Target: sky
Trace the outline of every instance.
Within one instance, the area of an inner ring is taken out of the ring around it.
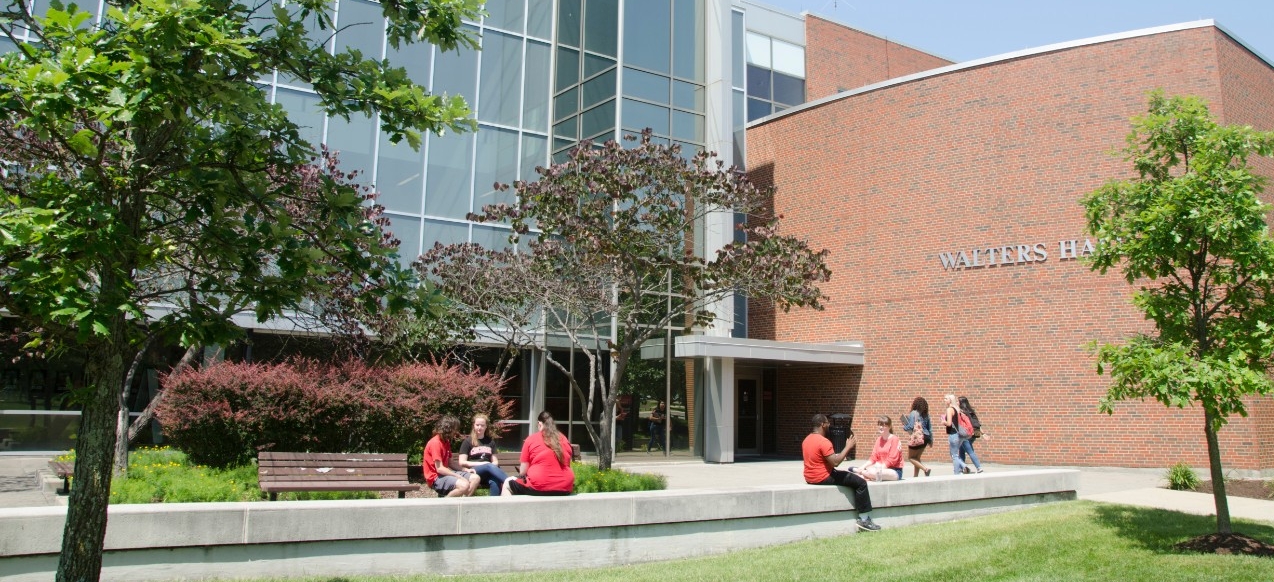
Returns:
[[[1104,0],[755,0],[796,13],[808,11],[864,31],[958,62],[1102,35],[1211,18],[1268,61],[1274,61],[1274,2],[1267,0]]]

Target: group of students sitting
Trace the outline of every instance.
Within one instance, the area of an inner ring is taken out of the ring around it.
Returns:
[[[857,527],[864,531],[876,531],[880,529],[871,519],[870,514],[872,508],[867,486],[867,481],[893,481],[902,479],[904,463],[902,452],[902,441],[894,433],[890,416],[878,416],[876,424],[877,435],[873,442],[872,453],[865,464],[845,471],[836,468],[845,460],[856,443],[854,436],[850,433],[841,451],[837,452],[828,437],[830,422],[825,414],[815,414],[812,419],[811,431],[802,444],[805,480],[808,484],[845,486],[853,491],[854,506],[859,516]],[[972,472],[961,459],[962,452],[967,451],[975,464],[977,473],[983,472],[980,463],[972,448],[972,435],[965,437],[957,427],[963,414],[977,430],[976,435],[981,436],[980,425],[967,398],[948,395],[943,399],[949,404],[943,416],[943,423],[948,433],[955,474]],[[923,397],[917,397],[912,404],[912,409],[904,416],[904,428],[910,435],[908,439],[908,459],[915,468],[914,476],[919,476],[921,470],[928,477],[931,471],[920,462],[921,452],[933,442],[927,402]]]
[[[461,433],[459,421],[453,416],[445,416],[438,422],[433,436],[424,447],[423,470],[427,484],[441,497],[471,496],[481,486],[487,486],[491,496],[530,495],[570,495],[574,486],[574,474],[571,468],[572,444],[557,430],[553,417],[546,411],[540,413],[537,419],[538,429],[523,442],[518,474],[510,477],[499,467],[496,446],[490,432],[490,418],[484,414],[475,414],[471,432],[466,436]],[[457,469],[452,468],[453,443],[459,444]]]

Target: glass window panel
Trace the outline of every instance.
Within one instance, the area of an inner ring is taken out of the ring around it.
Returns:
[[[744,77],[745,73],[744,68],[745,59],[744,38],[744,16],[742,12],[732,12],[731,56],[732,68],[732,85],[735,87],[743,87]]]
[[[366,58],[381,59],[385,26],[383,14],[380,5],[360,0],[342,0],[339,6],[337,28],[339,32],[335,39],[337,53],[351,49],[357,50]]]
[[[689,161],[692,158],[699,153],[703,151],[703,146],[677,141],[673,144],[680,146],[681,150],[680,153],[681,157]]]
[[[275,101],[284,107],[290,120],[298,126],[301,137],[317,148],[322,139],[324,114],[319,105],[319,98],[313,94],[280,88],[276,88],[275,93]]]
[[[771,102],[750,98],[747,101],[747,107],[748,121],[750,122],[768,115],[772,113],[772,107]]]
[[[389,210],[418,214],[421,210],[421,202],[423,190],[424,152],[413,150],[404,139],[397,144],[391,144],[383,134],[378,152],[377,177],[376,187],[380,192],[379,203]]]
[[[778,72],[774,72],[773,77],[773,100],[777,102],[789,105],[798,105],[804,102],[805,98],[805,83],[804,79],[789,76]]]
[[[509,240],[512,231],[508,229],[490,226],[484,226],[474,225],[472,229],[472,242],[480,245],[487,249],[498,250],[509,249],[512,245]]]
[[[581,116],[581,137],[600,141],[612,139],[615,126],[615,101],[612,100],[585,112]]]
[[[698,111],[703,111],[705,107],[705,91],[703,86],[681,81],[675,81],[673,87],[673,103],[676,107]]]
[[[625,68],[623,85],[625,95],[639,98],[660,103],[668,103],[669,97],[669,87],[670,79],[666,77],[649,73],[635,69]]]
[[[626,98],[623,102],[623,128],[638,131],[648,127],[652,129],[656,134],[669,135],[669,112],[667,108],[634,101]]]
[[[554,103],[554,120],[560,120],[569,116],[573,115],[579,111],[579,88],[573,88],[555,97]]]
[[[587,109],[598,103],[614,97],[616,93],[616,82],[617,72],[613,68],[612,70],[586,82],[582,86],[581,90],[582,108]]]
[[[555,137],[560,137],[574,139],[578,137],[577,129],[578,117],[571,117],[555,125],[553,133]]]
[[[425,214],[449,218],[464,219],[470,207],[471,171],[473,133],[449,133],[442,137],[431,136],[429,146],[425,200]]]
[[[704,117],[701,115],[674,110],[672,113],[672,137],[680,139],[702,143],[704,140]]]
[[[583,78],[588,78],[615,65],[615,60],[605,57],[589,53],[585,53],[584,60],[584,65]]]
[[[486,0],[484,7],[488,14],[484,21],[485,26],[499,28],[504,30],[521,33],[523,29],[524,13],[524,0]]]
[[[478,52],[470,49],[459,48],[453,51],[439,51],[435,58],[434,85],[430,88],[434,94],[460,95],[464,97],[467,103],[473,104],[476,91]],[[469,27],[465,27],[471,33],[477,34]]]
[[[484,35],[483,41],[480,91],[478,103],[478,120],[512,126],[517,126],[520,113],[520,98],[522,86],[522,40],[518,37],[488,30]]]
[[[492,186],[497,182],[510,184],[518,177],[519,147],[519,137],[516,131],[483,126],[477,133],[477,149],[475,179],[474,211],[480,211],[484,205],[515,202],[515,193],[511,188],[502,192],[496,191]]]
[[[542,39],[549,40],[552,30],[553,0],[529,0],[528,5],[527,34],[534,37]]]
[[[733,158],[732,163],[742,169],[745,169],[746,162],[745,151],[745,126],[746,122],[745,109],[745,97],[743,92],[735,89],[732,93],[733,106],[732,111],[734,127],[733,136]]]
[[[468,242],[468,226],[465,224],[425,219],[424,224],[424,240],[427,248],[432,248],[435,242],[447,245]]]
[[[400,241],[399,250],[399,261],[401,265],[408,266],[418,258],[421,248],[421,219],[387,213],[385,216],[391,224],[385,229]]]
[[[618,0],[586,0],[585,9],[585,23],[584,30],[586,50],[612,56],[616,56],[618,29]]]
[[[397,50],[391,47],[386,47],[386,58],[395,66],[404,68],[407,72],[409,78],[418,85],[428,88],[430,81],[429,77],[430,69],[431,45],[423,42],[408,44],[401,44]]]
[[[751,65],[747,66],[747,92],[749,96],[769,100],[772,96],[772,91],[771,70]]]
[[[579,54],[577,51],[563,47],[558,47],[555,91],[559,91],[578,83],[579,79]]]
[[[4,54],[16,50],[16,45],[11,41],[6,38],[0,38],[0,54]]]
[[[522,140],[521,165],[519,173],[519,178],[528,182],[537,181],[540,177],[534,168],[546,166],[548,162],[548,140],[544,137],[532,135],[523,135]]]
[[[526,44],[525,78],[522,127],[528,129],[541,132],[548,132],[548,110],[550,97],[549,78],[551,50],[547,44],[531,41]]]
[[[771,68],[771,41],[770,37],[751,32],[746,32],[746,60],[748,64],[752,64],[767,68]]]
[[[340,167],[345,172],[358,170],[361,174],[359,182],[370,182],[372,175],[372,154],[378,132],[372,118],[354,112],[349,121],[336,117],[330,118],[328,124],[327,143],[330,150],[339,153]]]
[[[805,78],[805,52],[803,47],[775,39],[772,46],[773,62],[771,69],[800,78]]]
[[[673,26],[674,30],[674,46],[673,55],[675,76],[703,82],[704,78],[704,57],[705,43],[703,35],[705,30],[702,0],[673,0],[674,6]]]
[[[624,39],[624,63],[670,75],[671,27],[671,10],[669,0],[643,0],[639,2],[625,2]]]
[[[566,160],[566,155],[575,144],[575,140],[556,138],[553,139],[554,153],[552,159],[553,163],[560,163]]]
[[[558,10],[558,42],[576,47],[580,47],[581,0],[560,0]]]

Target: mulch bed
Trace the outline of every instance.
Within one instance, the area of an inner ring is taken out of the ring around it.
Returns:
[[[1252,479],[1232,479],[1225,482],[1226,497],[1241,497],[1265,500],[1274,500],[1274,486],[1270,486],[1264,481]],[[1213,493],[1212,481],[1201,481],[1195,491],[1209,494]]]
[[[1269,544],[1239,533],[1225,534],[1215,533],[1198,537],[1176,544],[1174,548],[1184,551],[1233,555],[1249,555],[1274,558],[1274,544]],[[1226,482],[1225,488],[1227,497],[1243,497],[1264,500],[1274,500],[1274,488],[1268,487],[1265,481],[1234,479]],[[1201,481],[1195,492],[1213,494],[1212,481]]]
[[[1274,545],[1266,543],[1239,533],[1225,534],[1215,533],[1194,538],[1174,545],[1177,550],[1214,554],[1239,555],[1248,555],[1274,558]]]

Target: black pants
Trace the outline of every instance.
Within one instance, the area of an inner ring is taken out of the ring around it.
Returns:
[[[859,514],[867,513],[872,510],[867,481],[854,473],[838,470],[833,470],[831,476],[817,484],[822,485],[838,485],[850,488],[853,492],[853,503],[856,510]]]

